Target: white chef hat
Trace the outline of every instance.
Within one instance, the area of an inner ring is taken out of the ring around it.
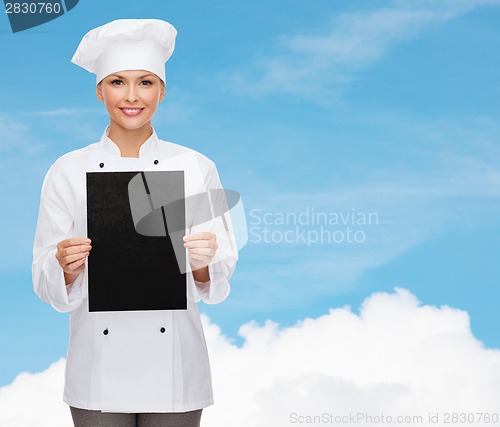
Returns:
[[[96,74],[96,85],[108,75],[119,71],[130,70],[146,70],[154,73],[165,82],[165,63],[173,53],[177,31],[171,24],[165,21],[156,19],[118,19],[89,31],[82,39],[71,61],[75,64],[91,72]]]

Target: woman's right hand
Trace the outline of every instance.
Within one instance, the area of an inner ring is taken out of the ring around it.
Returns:
[[[91,249],[91,240],[87,238],[71,238],[62,241],[57,244],[57,251],[55,256],[64,272],[65,280],[66,284],[72,283],[76,278],[85,268],[85,261],[88,256]]]

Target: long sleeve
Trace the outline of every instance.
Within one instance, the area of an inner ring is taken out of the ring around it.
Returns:
[[[71,188],[66,176],[57,176],[57,169],[54,164],[47,174],[42,185],[39,213],[34,243],[33,253],[32,276],[34,291],[42,301],[49,303],[56,310],[60,312],[69,312],[79,306],[83,300],[81,293],[83,274],[82,272],[70,286],[66,287],[63,271],[55,257],[57,250],[57,244],[61,241],[71,237],[73,232],[73,218],[68,207],[67,201],[72,197]]]
[[[195,295],[195,300],[202,300],[208,304],[214,304],[219,303],[226,299],[230,292],[229,280],[231,277],[235,268],[238,257],[233,227],[224,192],[222,191],[222,187],[216,167],[213,165],[207,173],[205,185],[210,199],[211,215],[213,219],[209,221],[198,224],[192,227],[191,233],[202,231],[209,231],[215,233],[218,246],[214,257],[208,266],[209,271],[210,281],[203,283],[194,280],[196,287],[197,298]]]

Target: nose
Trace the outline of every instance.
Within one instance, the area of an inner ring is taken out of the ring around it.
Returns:
[[[128,102],[132,103],[137,101],[138,100],[138,96],[136,91],[137,89],[133,86],[135,85],[129,85],[129,90],[128,90],[125,98]]]

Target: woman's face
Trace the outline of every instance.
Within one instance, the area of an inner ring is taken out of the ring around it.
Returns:
[[[142,70],[127,70],[111,74],[104,78],[96,87],[96,93],[99,101],[104,102],[112,122],[121,127],[128,130],[132,130],[139,129],[145,125],[150,126],[151,120],[157,109],[159,103],[164,99],[165,93],[165,86],[161,79],[156,75],[148,71]]]

